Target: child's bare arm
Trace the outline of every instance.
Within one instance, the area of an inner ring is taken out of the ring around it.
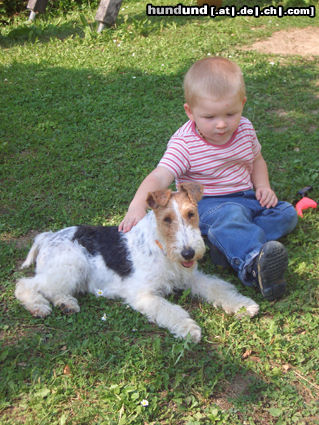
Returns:
[[[167,169],[163,167],[159,166],[150,173],[144,180],[139,187],[135,195],[123,220],[118,227],[119,231],[127,232],[141,220],[145,216],[147,207],[146,203],[146,199],[149,192],[165,189],[172,183],[174,179],[174,175]]]
[[[253,166],[253,170],[251,176],[252,180],[255,190],[257,199],[260,203],[262,207],[270,208],[276,206],[278,202],[277,196],[276,196],[275,192],[271,189],[269,181],[267,165],[261,154],[259,154],[254,161]]]

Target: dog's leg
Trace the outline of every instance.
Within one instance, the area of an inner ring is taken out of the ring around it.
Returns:
[[[74,295],[78,293],[87,293],[87,282],[90,268],[86,256],[78,245],[70,241],[64,241],[55,246],[49,247],[48,252],[40,252],[37,261],[37,272],[39,271],[41,275],[45,275],[46,279],[45,284],[39,286],[38,291],[55,306],[59,307],[63,313],[76,313],[80,311],[78,302]]]
[[[77,301],[73,296],[76,292],[87,292],[87,277],[88,269],[85,257],[78,254],[78,250],[71,244],[65,247],[58,247],[54,250],[48,251],[47,255],[39,255],[40,260],[37,264],[36,275],[32,278],[23,278],[18,281],[16,287],[15,295],[27,309],[35,316],[44,317],[51,313],[50,301],[55,306],[59,306],[64,313],[70,313],[79,312],[80,308]]]
[[[39,292],[37,288],[39,283],[41,279],[41,274],[32,278],[23,278],[18,281],[16,285],[15,296],[25,307],[33,315],[39,317],[45,317],[51,313],[51,309],[49,301]]]
[[[247,314],[252,317],[258,313],[260,307],[253,300],[240,294],[235,287],[231,284],[213,276],[206,275],[198,271],[194,275],[191,290],[193,295],[199,296],[211,303],[216,307],[221,307],[227,313],[234,313],[239,316]],[[243,307],[246,311],[240,311]]]
[[[171,303],[162,297],[148,292],[138,292],[134,298],[126,301],[131,305],[131,307],[143,314],[147,316],[150,321],[156,323],[161,327],[166,327],[174,336],[185,338],[189,333],[193,342],[199,342],[201,337],[201,329],[185,310],[179,306]]]

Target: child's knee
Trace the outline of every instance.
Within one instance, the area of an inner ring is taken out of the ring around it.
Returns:
[[[289,233],[296,227],[298,220],[297,212],[296,211],[293,205],[287,202],[281,202],[277,205],[283,217],[283,221],[285,229],[285,234]]]
[[[237,203],[231,202],[225,202],[207,210],[200,215],[200,222],[204,225],[215,225],[218,223],[239,223],[243,221],[251,221],[251,212],[246,208],[242,205]]]

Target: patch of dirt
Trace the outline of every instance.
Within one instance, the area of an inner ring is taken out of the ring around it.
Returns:
[[[36,334],[45,334],[46,330],[45,326],[41,324],[32,326],[25,325],[21,325],[18,330],[17,328],[14,333],[9,330],[8,332],[6,331],[0,331],[0,340],[2,344],[3,347],[7,347],[15,345],[17,345],[21,339],[26,338],[26,340],[30,336]]]
[[[26,250],[26,249],[31,247],[33,241],[39,232],[34,230],[30,230],[27,234],[22,236],[16,237],[9,233],[2,233],[0,236],[0,241],[12,246],[17,249],[20,250]],[[16,265],[17,269],[21,269],[20,268],[25,259],[25,254],[23,254],[23,257],[18,258]],[[25,275],[29,275],[29,272],[26,272]],[[0,288],[1,290],[1,285]]]
[[[277,31],[268,39],[255,42],[254,44],[244,49],[247,50],[256,50],[263,53],[267,53],[285,55],[298,55],[308,57],[319,56],[319,28],[313,27],[308,27],[301,29],[294,29]]]
[[[234,407],[233,401],[245,395],[249,396],[250,387],[252,386],[252,380],[254,376],[253,372],[248,372],[245,374],[239,373],[233,378],[231,382],[226,382],[222,391],[213,397],[213,401],[220,407],[225,410],[229,410],[229,409]]]
[[[6,408],[1,412],[0,413],[0,417],[3,417],[4,421],[5,419],[14,418],[15,421],[17,421],[16,423],[20,424],[24,424],[26,422],[27,418],[27,416],[21,414],[18,407],[14,406],[10,406]]]
[[[18,249],[24,249],[28,247],[37,235],[39,232],[34,230],[30,230],[26,235],[18,237],[15,237],[8,233],[4,233],[0,236],[0,240],[9,243],[14,243]]]
[[[15,239],[16,244],[19,249],[24,249],[29,246],[38,234],[40,232],[33,230],[31,230],[25,235]]]

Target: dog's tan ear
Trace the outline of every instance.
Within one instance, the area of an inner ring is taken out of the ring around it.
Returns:
[[[162,190],[148,193],[148,195],[146,201],[148,206],[153,210],[161,206],[163,207],[167,205],[171,196],[172,191],[170,189],[166,190]]]
[[[186,192],[190,200],[193,204],[197,204],[202,198],[203,194],[203,186],[197,183],[187,182],[189,183],[181,183],[178,187],[178,191],[185,192]]]

